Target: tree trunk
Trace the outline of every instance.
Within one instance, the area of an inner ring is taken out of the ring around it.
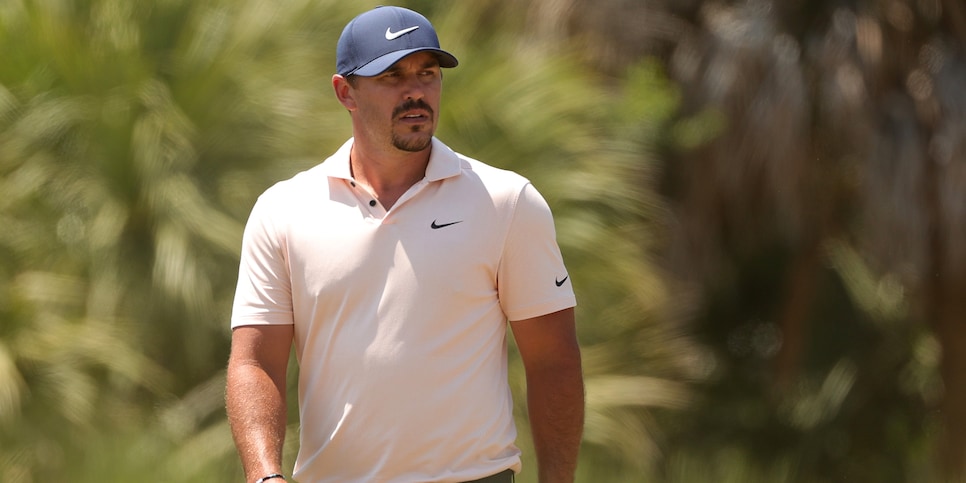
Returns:
[[[940,374],[944,387],[944,395],[939,408],[942,420],[942,433],[939,440],[938,451],[939,467],[947,481],[956,481],[966,475],[966,323],[966,271],[956,263],[956,257],[950,256],[951,227],[944,223],[946,217],[941,192],[942,183],[945,177],[939,162],[927,153],[923,178],[923,190],[926,214],[929,224],[927,263],[928,275],[924,282],[923,311],[927,322],[931,324],[942,347]]]
[[[808,324],[809,308],[812,306],[819,261],[819,247],[817,243],[812,243],[809,247],[798,253],[786,279],[785,301],[782,307],[779,322],[782,329],[782,344],[775,363],[775,389],[780,393],[792,387],[800,374],[803,355],[809,337]]]

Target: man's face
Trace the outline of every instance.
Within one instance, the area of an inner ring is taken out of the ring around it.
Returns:
[[[436,128],[442,82],[440,68],[436,56],[428,52],[418,52],[405,57],[379,75],[372,77],[359,77],[355,79],[353,88],[356,105],[353,118],[359,129],[363,130],[372,142],[380,143],[387,142],[397,149],[410,152],[417,152],[429,148]]]

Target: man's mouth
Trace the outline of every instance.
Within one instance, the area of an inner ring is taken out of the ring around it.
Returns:
[[[432,115],[432,110],[428,105],[421,101],[411,101],[397,108],[394,114],[397,119],[408,122],[418,122],[430,119]]]
[[[410,112],[406,113],[399,117],[400,120],[407,122],[421,122],[425,121],[429,119],[429,115],[427,113],[417,112]]]

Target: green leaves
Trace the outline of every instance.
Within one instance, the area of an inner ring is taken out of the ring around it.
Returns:
[[[330,93],[335,42],[344,24],[365,7],[337,2],[245,0],[216,2],[92,0],[81,2],[4,2],[0,9],[0,258],[0,446],[0,481],[135,480],[147,472],[160,478],[234,480],[239,470],[222,412],[223,368],[228,348],[228,321],[242,227],[256,196],[273,183],[320,162],[350,135],[348,116]],[[691,369],[678,351],[684,339],[658,325],[667,290],[648,253],[662,206],[653,192],[653,140],[678,102],[658,66],[643,64],[626,83],[587,70],[579,52],[548,23],[539,35],[527,31],[521,16],[537,14],[509,2],[489,2],[426,13],[435,20],[444,44],[461,58],[462,66],[446,73],[440,137],[465,154],[528,176],[550,202],[579,300],[580,336],[587,349],[588,443],[614,455],[615,474],[638,470],[655,456],[654,422],[641,414],[683,404],[689,392],[677,377]],[[512,385],[522,388],[522,374],[515,364]],[[293,458],[298,440],[290,439],[285,461]]]

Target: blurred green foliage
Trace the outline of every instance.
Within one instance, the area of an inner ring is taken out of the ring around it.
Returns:
[[[460,152],[529,177],[553,207],[560,241],[576,289],[587,386],[587,419],[578,482],[707,482],[937,481],[936,452],[963,456],[948,420],[957,371],[946,369],[958,328],[931,319],[960,320],[940,292],[960,297],[956,278],[961,218],[963,108],[955,101],[964,63],[953,33],[957,11],[954,2],[788,2],[532,1],[482,0],[451,5],[415,0],[401,3],[427,14],[461,65],[446,73],[439,136]],[[318,163],[350,135],[348,117],[330,93],[336,40],[347,20],[378,2],[233,0],[0,0],[0,482],[241,481],[242,474],[223,412],[224,370],[230,338],[228,326],[242,227],[255,198],[270,185]],[[518,481],[536,481],[524,411],[518,410],[526,466]],[[521,409],[525,384],[518,357],[511,350],[511,383]],[[292,419],[284,462],[290,471],[298,444],[298,420]],[[929,152],[943,162],[920,164],[916,152]],[[295,360],[291,364],[290,404],[295,405]],[[909,133],[936,133],[928,143]]]
[[[3,190],[0,277],[3,325],[0,335],[0,422],[0,481],[239,481],[240,471],[223,414],[223,366],[227,357],[229,313],[242,225],[256,196],[272,183],[320,161],[349,135],[348,120],[328,90],[335,41],[345,22],[364,7],[333,2],[220,2],[94,0],[4,2],[0,19],[0,180]],[[663,300],[662,281],[643,252],[660,203],[640,180],[651,176],[647,138],[626,135],[636,122],[653,133],[673,111],[673,91],[656,64],[642,65],[625,87],[610,90],[563,47],[529,41],[520,25],[489,29],[514,16],[509,11],[497,16],[483,3],[442,12],[425,5],[449,48],[464,60],[460,68],[446,74],[446,100],[440,135],[458,149],[530,177],[556,208],[560,234],[581,299],[581,336],[588,342],[587,371],[590,396],[587,437],[615,466],[610,475],[641,474],[644,456],[655,451],[641,407],[681,407],[688,392],[675,377],[681,369],[678,352],[651,337],[675,342],[655,321]],[[623,104],[620,90],[657,89],[635,103]],[[297,445],[297,421],[293,421],[286,458],[290,466]],[[515,366],[512,383],[522,394],[523,376]]]

